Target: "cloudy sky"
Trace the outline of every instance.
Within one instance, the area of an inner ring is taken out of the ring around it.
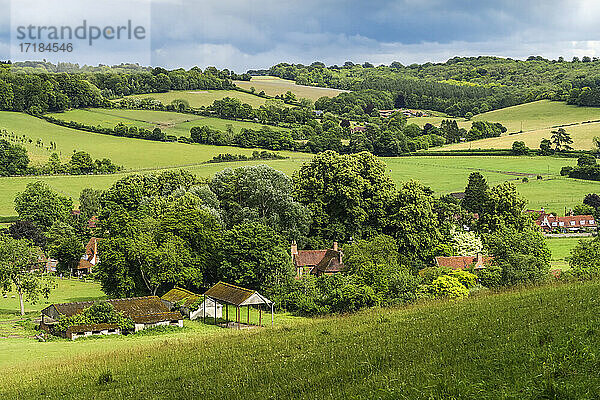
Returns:
[[[392,0],[200,0],[153,0],[131,0],[137,4],[122,11],[100,0],[94,0],[95,4],[105,5],[107,15],[136,18],[135,9],[141,15],[149,11],[151,35],[149,55],[150,63],[170,68],[213,65],[222,68],[226,67],[241,72],[251,68],[265,68],[279,62],[310,63],[317,60],[330,64],[342,64],[348,60],[355,62],[389,63],[396,60],[406,64],[415,62],[442,61],[454,56],[491,55],[524,58],[530,55],[541,55],[548,58],[583,56],[600,56],[600,0],[496,0],[492,1]],[[11,12],[3,11],[0,17],[0,59],[10,58]],[[107,48],[104,55],[97,51],[108,62],[129,61],[127,51]],[[11,10],[11,0],[0,0],[0,10]],[[81,56],[80,62],[97,63],[90,53]],[[22,0],[12,0],[12,9],[22,6]],[[30,7],[28,14],[35,17],[38,7]],[[39,0],[40,4],[48,5],[59,0]],[[81,18],[76,15],[73,24]]]

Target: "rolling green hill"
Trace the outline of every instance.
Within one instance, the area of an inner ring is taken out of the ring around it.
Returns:
[[[236,98],[254,107],[258,107],[264,104],[267,99],[250,94],[235,90],[198,90],[196,91],[171,91],[164,93],[151,93],[147,94],[126,96],[126,97],[139,98],[152,98],[157,100],[166,105],[170,104],[175,100],[184,100],[188,102],[191,107],[209,106],[216,100],[220,100],[226,97]]]
[[[585,123],[583,122],[600,120],[600,108],[590,107],[580,107],[559,102],[545,100],[535,102],[497,110],[475,116],[472,120],[499,122],[508,128],[508,132],[500,137],[449,145],[444,147],[445,149],[510,148],[514,141],[524,141],[529,148],[538,148],[542,138],[550,138],[550,131],[557,126],[575,124],[564,128],[570,133],[574,141],[572,146],[576,149],[591,149],[593,136],[600,136],[600,123]],[[523,133],[509,134],[521,131],[521,124]]]
[[[227,167],[260,163],[266,163],[290,175],[312,156],[305,153],[281,153],[291,157],[287,160],[263,161],[211,164],[200,164],[220,153],[243,154],[250,155],[254,149],[158,142],[96,134],[57,126],[24,114],[3,112],[0,115],[0,127],[20,135],[24,134],[33,139],[33,144],[24,143],[34,162],[45,162],[51,151],[35,146],[35,141],[38,137],[45,143],[56,142],[62,159],[66,162],[74,150],[85,150],[95,158],[107,157],[126,168],[125,173],[182,167],[206,178]],[[544,207],[559,212],[580,203],[586,194],[600,191],[598,183],[564,178],[559,176],[561,167],[574,164],[577,160],[542,157],[400,157],[383,159],[388,166],[390,175],[397,183],[413,179],[419,180],[439,194],[462,191],[471,172],[478,170],[493,184],[509,180],[516,183],[519,191],[528,201],[528,207],[535,208]],[[13,200],[16,193],[23,190],[28,182],[43,180],[56,190],[76,199],[83,188],[92,187],[99,189],[107,188],[124,174],[93,176],[61,176],[0,178],[0,215],[14,215]],[[104,115],[77,109],[76,114],[87,116],[91,115],[101,119]],[[134,116],[156,120],[156,115],[163,112],[150,112],[150,118],[143,112]],[[530,176],[530,181],[526,184],[521,182],[522,176]],[[163,113],[168,117],[174,118],[183,114]],[[534,179],[539,174],[545,175],[543,180]]]
[[[249,90],[254,87],[257,93],[263,91],[270,96],[285,94],[288,90],[295,94],[297,98],[307,98],[314,101],[322,97],[334,97],[346,91],[342,90],[310,86],[298,85],[293,81],[282,79],[277,77],[267,76],[255,76],[249,81],[233,81],[237,86]]]
[[[406,308],[369,310],[355,314],[283,324],[276,328],[251,331],[190,332],[163,336],[143,336],[138,339],[107,338],[70,342],[34,343],[40,359],[37,363],[15,361],[0,377],[0,392],[5,399],[55,398],[66,399],[92,398],[99,399],[158,397],[162,398],[327,399],[351,398],[356,399],[472,399],[593,399],[600,390],[600,377],[597,373],[600,344],[597,315],[600,311],[600,283],[591,282],[514,291],[496,295],[482,295],[462,301],[427,303]],[[65,351],[60,358],[52,357],[42,362],[45,348],[55,353],[58,347]],[[81,346],[89,346],[89,353],[81,352]]]
[[[140,128],[152,129],[158,127],[168,135],[183,136],[189,137],[191,128],[195,126],[208,126],[214,129],[225,131],[230,124],[235,132],[239,132],[242,128],[251,129],[259,129],[263,126],[256,123],[244,121],[237,121],[172,112],[145,110],[109,109],[89,108],[91,109],[78,109],[49,115],[61,120],[68,121],[74,121],[88,125],[112,128],[119,123]],[[275,130],[285,130],[285,128],[275,127],[270,127]]]

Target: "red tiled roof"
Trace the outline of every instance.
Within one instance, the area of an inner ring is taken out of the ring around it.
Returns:
[[[326,253],[322,259],[311,272],[311,273],[319,275],[325,273],[333,273],[340,272],[344,269],[344,264],[340,262],[340,256],[339,251],[330,250],[326,250]]]
[[[490,265],[493,259],[493,257],[486,256],[482,257],[482,262],[478,264],[478,257],[466,256],[453,256],[451,257],[436,257],[436,262],[437,266],[444,267],[448,267],[454,269],[465,269],[474,264],[476,269],[483,268],[487,265]]]
[[[571,216],[559,217],[554,215],[542,213],[535,221],[536,224],[541,227],[556,228],[576,228],[589,227],[593,228],[598,226],[595,219],[592,215],[583,215]],[[547,219],[547,224],[545,223]]]
[[[81,259],[78,264],[77,267],[78,271],[80,269],[92,269],[93,267],[93,265],[87,260]]]
[[[321,262],[325,256],[328,250],[301,250],[296,254],[294,256],[294,263],[296,267],[305,266],[315,266]]]

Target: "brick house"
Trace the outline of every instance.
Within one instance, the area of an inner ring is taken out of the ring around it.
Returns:
[[[85,275],[89,274],[93,272],[93,267],[99,264],[100,260],[98,254],[98,243],[101,239],[93,237],[87,242],[86,248],[86,252],[82,256],[74,272],[74,274],[78,276]]]
[[[446,267],[450,268],[454,270],[463,270],[473,265],[475,269],[481,269],[485,268],[491,264],[494,258],[489,256],[484,256],[479,252],[476,257],[468,256],[435,257],[437,267]]]
[[[548,232],[556,230],[563,232],[578,232],[584,230],[593,230],[597,229],[597,224],[594,217],[591,215],[570,215],[561,217],[551,214],[547,214],[542,210],[537,218],[535,222],[544,232]]]
[[[341,272],[344,268],[342,259],[343,255],[342,251],[338,248],[338,243],[334,241],[332,249],[316,250],[298,250],[297,245],[294,241],[291,246],[291,253],[292,259],[296,272],[296,278],[298,279],[305,275],[310,274],[318,276],[326,275],[330,275]]]

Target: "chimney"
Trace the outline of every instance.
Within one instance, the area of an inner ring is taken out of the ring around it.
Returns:
[[[294,240],[291,245],[291,254],[292,258],[296,255],[298,254],[298,247],[296,241]]]
[[[481,252],[478,252],[477,255],[477,259],[476,266],[482,266],[483,264],[483,257]]]
[[[338,251],[338,243],[339,242],[335,241],[333,243],[333,249],[334,251]]]

